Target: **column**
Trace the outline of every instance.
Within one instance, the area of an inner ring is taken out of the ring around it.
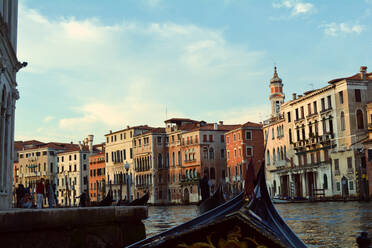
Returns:
[[[4,176],[4,171],[6,163],[5,160],[4,152],[5,136],[5,108],[1,107],[1,113],[0,120],[1,124],[0,131],[0,192],[1,194],[4,190],[3,188]]]

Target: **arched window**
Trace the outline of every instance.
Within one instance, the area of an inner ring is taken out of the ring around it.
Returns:
[[[290,145],[292,142],[292,133],[290,128],[289,130],[289,139]]]
[[[176,153],[172,152],[172,166],[175,166],[175,154]]]
[[[276,161],[275,148],[273,148],[273,162],[275,162]]]
[[[344,131],[345,129],[345,118],[344,113],[342,110],[340,117],[341,126],[341,130]]]
[[[280,154],[280,150],[278,146],[277,151],[277,159],[275,160],[280,160],[281,159]]]
[[[325,173],[323,176],[323,187],[325,190],[328,189],[328,181],[327,176]]]
[[[158,168],[162,168],[163,164],[162,163],[162,156],[159,152],[158,157]]]
[[[266,164],[269,165],[270,165],[270,154],[268,149],[267,152],[267,159]]]
[[[284,159],[287,160],[286,151],[286,146],[284,144]]]
[[[166,156],[166,167],[169,167],[169,153],[167,153]]]
[[[213,148],[210,148],[209,151],[209,159],[213,160],[214,158],[214,152]]]
[[[280,159],[283,160],[284,159],[283,148],[284,147],[280,147]]]
[[[197,173],[196,169],[193,170],[194,174],[194,178],[197,178]]]
[[[209,148],[205,147],[203,149],[203,155],[204,159],[208,159],[208,149]]]
[[[186,170],[186,177],[188,180],[189,176],[189,172],[190,171]]]
[[[361,110],[357,110],[356,114],[357,118],[357,125],[358,129],[364,129],[364,127],[363,114]]]

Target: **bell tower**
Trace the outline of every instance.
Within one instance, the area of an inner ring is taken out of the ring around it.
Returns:
[[[283,92],[283,88],[282,79],[278,78],[277,68],[275,65],[274,69],[274,73],[273,77],[270,81],[270,89],[271,113],[271,117],[275,117],[279,115],[280,114],[281,106],[284,102],[284,100],[285,96]]]

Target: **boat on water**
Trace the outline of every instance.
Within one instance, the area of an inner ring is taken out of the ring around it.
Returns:
[[[141,197],[137,199],[130,201],[130,202],[126,200],[120,200],[115,204],[118,206],[142,206],[146,205],[149,199],[149,192],[147,192]],[[109,191],[107,195],[102,201],[98,203],[98,206],[110,206],[116,201],[114,201],[112,196],[112,192]]]
[[[231,200],[187,222],[163,232],[128,246],[129,248],[162,247],[196,248],[203,247],[207,248],[254,247],[260,248],[269,247],[281,247],[302,248],[306,246],[287,225],[276,210],[270,198],[267,189],[263,162],[259,171],[255,185],[252,186],[253,192],[242,192]]]
[[[213,195],[207,199],[203,200],[199,203],[198,204],[198,210],[199,214],[202,214],[208,211],[217,207],[226,202],[223,191],[222,185],[219,185]]]

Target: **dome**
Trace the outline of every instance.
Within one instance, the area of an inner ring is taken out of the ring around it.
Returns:
[[[281,83],[282,81],[283,80],[279,78],[277,72],[277,68],[275,65],[274,69],[274,73],[273,78],[269,81],[272,83]]]

